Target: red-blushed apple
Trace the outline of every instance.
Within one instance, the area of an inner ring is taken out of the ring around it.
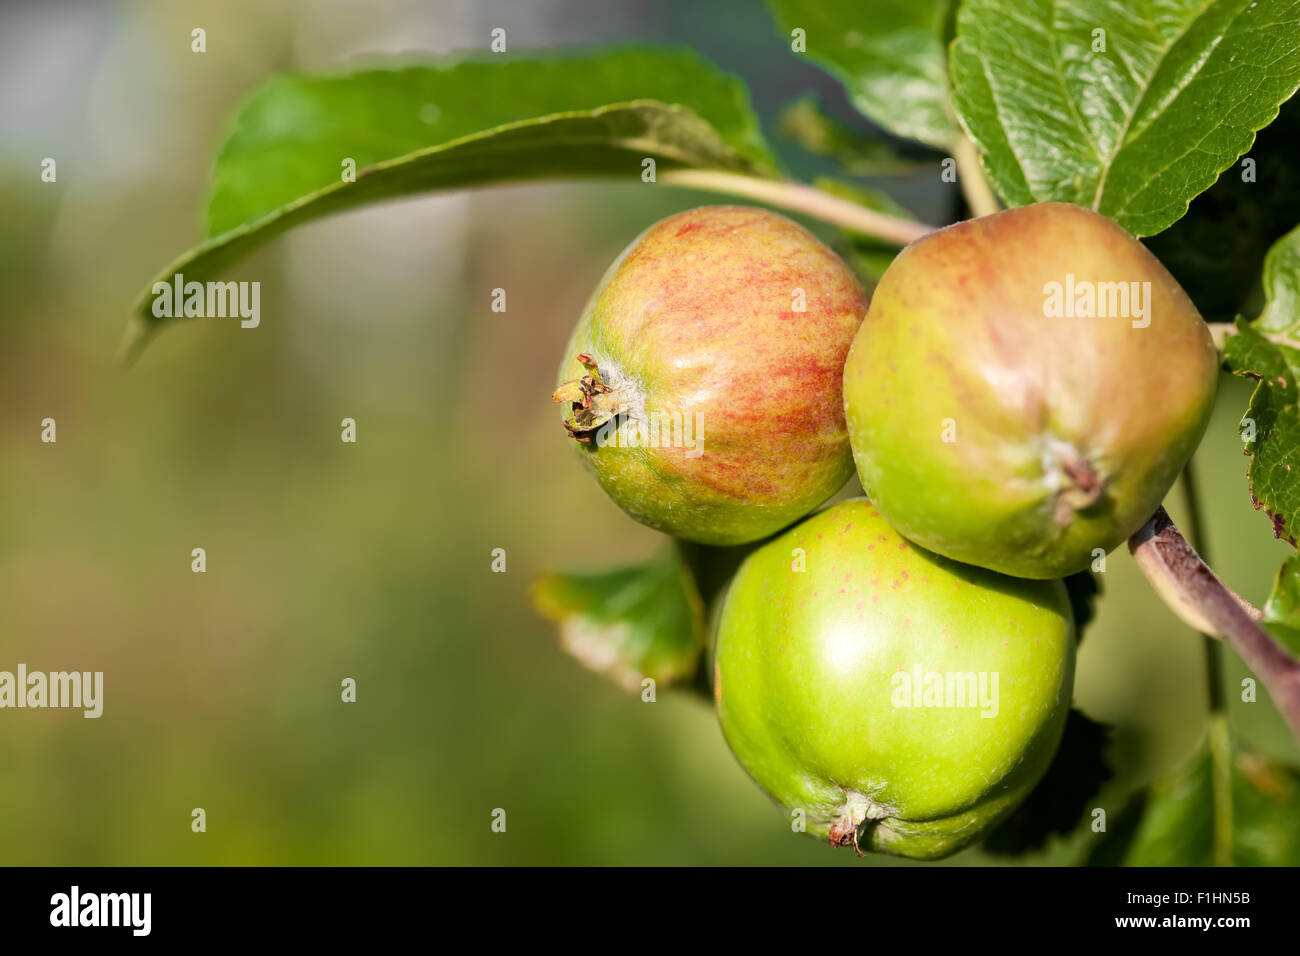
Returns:
[[[848,266],[812,234],[786,218],[758,208],[711,205],[674,215],[646,229],[611,265],[587,305],[567,347],[554,399],[565,406],[564,423],[576,450],[608,495],[636,520],[674,536],[707,544],[730,545],[758,540],[792,523],[832,496],[853,473],[842,407],[842,367],[866,308],[865,292]]]

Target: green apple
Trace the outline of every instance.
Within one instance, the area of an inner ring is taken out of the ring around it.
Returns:
[[[820,512],[754,551],[742,565],[727,591],[717,624],[713,689],[724,736],[744,768],[807,832],[833,843],[922,859],[941,858],[973,842],[1021,801],[1044,773],[1059,743],[1071,700],[1075,650],[1074,624],[1063,583],[1014,578],[951,561],[917,548],[895,533],[867,499],[854,499]]]
[[[1048,579],[1080,571],[1134,533],[1158,507],[1206,429],[1214,401],[1219,359],[1207,327],[1180,286],[1143,245],[1105,217],[1074,205],[1043,202],[943,228],[907,247],[885,271],[849,355],[844,374],[845,407],[858,474],[869,498],[902,534],[924,547],[954,559],[1019,576]]]
[[[587,305],[567,347],[554,400],[565,404],[564,423],[575,449],[607,494],[636,520],[677,537],[715,546],[756,541],[789,525],[831,497],[853,472],[842,406],[842,366],[867,306],[864,292],[848,266],[811,234],[786,218],[758,208],[715,206],[694,209],[665,219],[646,230],[611,265]]]

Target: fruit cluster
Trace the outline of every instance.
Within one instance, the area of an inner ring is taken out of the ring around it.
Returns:
[[[679,538],[716,546],[760,542],[729,583],[716,618],[712,689],[725,738],[746,770],[810,832],[832,843],[920,858],[942,858],[980,837],[1032,790],[1056,751],[1072,697],[1075,627],[1061,577],[1085,569],[1129,537],[1155,511],[1202,436],[1212,407],[1219,363],[1208,329],[1179,285],[1141,244],[1097,212],[1044,202],[937,230],[902,250],[868,299],[852,271],[813,235],[781,216],[755,208],[705,207],[664,219],[639,236],[609,268],[574,330],[556,392],[575,449],[609,496],[637,521]],[[855,466],[867,498],[848,499],[807,517],[843,488]]]

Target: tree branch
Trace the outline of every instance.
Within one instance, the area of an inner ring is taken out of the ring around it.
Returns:
[[[1300,741],[1300,664],[1260,626],[1261,613],[1221,582],[1179,532],[1162,506],[1129,541],[1130,550],[1141,569],[1162,599],[1182,620],[1203,633],[1224,639],[1241,657],[1248,667],[1258,675],[1295,736]]]
[[[858,233],[905,245],[933,231],[933,226],[884,214],[800,182],[764,179],[735,173],[717,171],[680,169],[661,172],[658,179],[660,183],[740,196],[808,215]]]

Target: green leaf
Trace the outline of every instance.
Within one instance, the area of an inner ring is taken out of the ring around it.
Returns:
[[[606,676],[629,691],[640,692],[643,678],[651,678],[662,685],[695,677],[707,637],[706,609],[695,583],[677,548],[672,546],[644,565],[593,573],[548,573],[534,582],[533,601],[540,613],[559,624],[559,637],[562,647],[586,666]]]
[[[948,151],[959,133],[949,103],[944,32],[950,9],[950,0],[822,0],[813,4],[804,0],[769,0],[780,29],[789,36],[794,29],[805,30],[806,56],[842,80],[854,106],[882,127],[898,135]]]
[[[1300,656],[1300,556],[1293,556],[1283,563],[1277,574],[1271,593],[1263,608],[1263,624],[1269,632],[1295,654]]]
[[[217,235],[271,213],[309,193],[339,183],[341,158],[352,157],[360,169],[493,130],[567,114],[592,115],[612,105],[647,100],[686,106],[700,122],[682,132],[672,128],[671,118],[655,116],[651,122],[595,129],[597,141],[615,142],[645,136],[647,147],[666,146],[690,155],[694,136],[706,129],[707,164],[733,169],[771,168],[773,164],[740,82],[688,52],[628,49],[581,57],[514,60],[494,57],[395,69],[374,69],[338,76],[291,76],[272,79],[246,103],[220,153],[213,175],[208,235]],[[489,152],[502,167],[486,175],[471,169],[475,181],[534,177],[536,171],[511,156],[509,149]],[[641,165],[624,157],[608,171],[639,179]],[[570,144],[564,128],[543,137],[562,150]],[[590,163],[581,162],[575,173],[589,175]]]
[[[1141,818],[1135,827],[1125,825],[1124,813],[1116,814],[1113,839],[1106,839],[1093,849],[1089,862],[1141,866],[1212,866],[1216,812],[1225,813],[1232,863],[1239,866],[1294,866],[1300,864],[1300,771],[1262,754],[1233,750],[1229,758],[1229,807],[1216,811],[1210,751],[1203,746],[1185,766],[1151,786],[1141,806]]]
[[[1253,502],[1270,516],[1275,536],[1297,545],[1297,522],[1300,518],[1300,394],[1296,394],[1300,376],[1300,350],[1277,339],[1284,335],[1295,335],[1300,325],[1300,227],[1276,242],[1265,260],[1264,279],[1266,303],[1262,313],[1252,324],[1239,319],[1236,332],[1226,338],[1225,365],[1235,374],[1258,381],[1241,427],[1250,461],[1248,476]]]
[[[1122,865],[1126,854],[1134,839],[1143,819],[1149,797],[1148,789],[1144,788],[1135,793],[1119,810],[1109,814],[1106,822],[1107,830],[1088,847],[1083,857],[1083,865],[1091,867],[1113,867]]]
[[[1042,848],[1052,834],[1066,835],[1073,831],[1089,802],[1113,775],[1106,756],[1109,739],[1109,727],[1091,720],[1079,710],[1070,710],[1061,742],[1046,773],[1026,799],[985,838],[983,845],[988,852],[1000,855],[1018,855]]]
[[[1226,364],[1235,374],[1259,380],[1240,428],[1243,436],[1251,439],[1243,446],[1250,458],[1248,477],[1253,502],[1271,518],[1274,535],[1296,545],[1296,523],[1300,515],[1300,407],[1296,390],[1300,375],[1300,350],[1270,341],[1261,333],[1239,320],[1236,333],[1228,337],[1226,345]]]
[[[915,171],[921,164],[919,160],[905,157],[892,143],[852,128],[825,113],[814,96],[805,96],[791,104],[782,112],[778,128],[780,133],[796,142],[809,153],[834,159],[848,176],[893,176]]]
[[[167,282],[178,272],[189,281],[206,282],[256,246],[298,224],[342,210],[412,194],[513,180],[613,176],[640,182],[643,158],[654,158],[659,169],[700,168],[770,176],[776,169],[740,82],[689,53],[633,49],[565,59],[489,59],[363,71],[340,76],[286,76],[273,79],[254,94],[239,113],[213,170],[207,241],[163,269],[155,281]],[[152,283],[139,300],[128,350],[162,320],[152,316]],[[356,182],[342,181],[343,162],[356,161]]]
[[[1234,862],[1240,866],[1300,866],[1300,770],[1262,754],[1239,753],[1234,756],[1232,778],[1232,796],[1234,820]]]
[[[1120,858],[1120,866],[1206,866],[1213,864],[1214,806],[1211,757],[1208,750],[1202,748],[1189,763],[1151,786],[1141,820],[1132,835],[1132,840]]]
[[[1270,250],[1264,262],[1263,281],[1267,304],[1254,323],[1262,331],[1292,335],[1300,334],[1300,226],[1277,241]]]
[[[1251,147],[1255,132],[1270,123],[1300,82],[1300,0],[1151,0],[1121,6],[1104,0],[966,0],[959,13],[950,66],[957,113],[980,149],[982,162],[997,191],[1012,205],[1053,200],[1093,207],[1136,235],[1153,235],[1184,215],[1191,199],[1212,185],[1220,173]],[[1104,30],[1105,52],[1094,51],[1097,30]]]

